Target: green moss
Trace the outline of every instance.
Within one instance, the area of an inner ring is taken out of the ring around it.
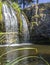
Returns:
[[[0,0],[0,21],[4,20],[3,19],[2,14],[2,2]]]
[[[40,18],[40,16],[39,15],[36,15],[32,16],[32,18]]]
[[[22,21],[21,16],[19,20],[20,20],[20,33],[22,33],[23,24]]]
[[[20,13],[20,9],[18,4],[14,2],[12,5],[13,8],[17,11],[19,12],[17,13]]]

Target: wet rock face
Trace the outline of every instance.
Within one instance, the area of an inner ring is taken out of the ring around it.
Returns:
[[[32,26],[32,30],[30,30],[32,32],[30,33],[31,42],[40,43],[42,44],[42,43],[47,43],[47,42],[50,43],[49,39],[50,39],[50,6],[49,5],[50,5],[50,3],[47,3],[47,4],[41,4],[39,5],[39,13],[38,14],[40,15],[40,18],[38,19],[38,22],[40,22],[40,24],[38,26],[33,24],[33,26],[32,25],[30,25],[30,28]],[[30,16],[29,16],[26,14],[28,17],[29,18],[30,24],[31,22],[35,22],[35,18],[34,19],[32,19],[32,16],[34,17],[35,14],[35,10],[34,7],[32,8],[32,7],[30,7],[30,10],[27,10],[28,8],[27,8],[25,13],[28,13]],[[31,15],[32,12],[32,15]],[[32,10],[33,10],[33,11]],[[31,17],[30,17],[31,16]]]

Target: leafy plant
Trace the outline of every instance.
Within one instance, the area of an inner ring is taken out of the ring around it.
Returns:
[[[20,13],[20,9],[18,4],[14,2],[12,5],[13,8],[17,11],[19,12],[17,13]]]

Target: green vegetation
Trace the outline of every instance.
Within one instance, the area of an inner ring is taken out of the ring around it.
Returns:
[[[12,6],[16,12],[17,10],[19,14],[21,10],[20,9],[18,4],[14,2],[12,5]]]

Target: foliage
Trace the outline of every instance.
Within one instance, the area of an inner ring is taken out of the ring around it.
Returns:
[[[10,1],[15,2],[19,4],[21,8],[23,8],[24,10],[25,6],[31,5],[29,4],[32,3],[36,0],[12,0]],[[24,4],[23,5],[23,6],[20,5]]]
[[[12,6],[16,12],[17,10],[19,14],[20,13],[20,9],[18,4],[14,2],[12,5]]]

